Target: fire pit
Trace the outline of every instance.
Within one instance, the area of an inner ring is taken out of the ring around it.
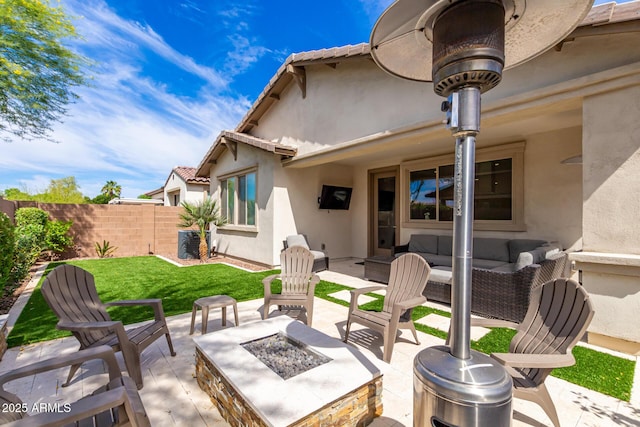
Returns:
[[[250,341],[240,345],[266,365],[273,371],[285,380],[307,371],[330,361],[331,359],[321,354],[315,352],[303,344],[294,339],[289,337],[282,333],[279,333],[259,339]]]
[[[318,425],[355,426],[365,424],[382,413],[382,375],[376,365],[360,352],[339,340],[324,334],[286,316],[282,316],[214,332],[193,339],[196,344],[196,376],[199,385],[209,396],[227,422],[234,426],[287,426]]]

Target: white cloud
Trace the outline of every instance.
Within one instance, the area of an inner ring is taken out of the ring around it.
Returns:
[[[223,95],[232,74],[227,70],[219,71],[203,65],[172,48],[151,27],[124,20],[118,16],[101,1],[66,0],[71,15],[83,15],[75,26],[86,39],[79,47],[96,61],[96,73],[92,86],[78,89],[81,100],[70,106],[65,122],[55,126],[53,136],[59,143],[36,141],[18,141],[0,146],[0,190],[25,185],[31,190],[42,190],[53,179],[75,175],[84,195],[95,197],[106,180],[115,180],[123,187],[123,197],[134,197],[162,186],[171,169],[177,165],[197,166],[220,130],[234,128],[251,104],[242,96]],[[200,87],[191,98],[176,94],[164,83],[153,79],[145,69],[148,51],[160,57],[185,78],[202,82]],[[249,66],[238,54],[240,68]]]
[[[107,47],[120,53],[131,54],[131,49],[142,47],[150,49],[156,54],[175,65],[192,74],[200,77],[215,87],[222,87],[228,83],[227,79],[213,69],[199,65],[190,57],[182,54],[171,47],[150,27],[137,22],[128,21],[118,16],[101,0],[84,1],[80,0],[67,0],[65,4],[70,14],[83,17],[84,18],[75,22],[78,31],[86,36],[88,43],[102,49]]]

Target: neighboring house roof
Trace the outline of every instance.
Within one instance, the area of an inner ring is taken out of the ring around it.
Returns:
[[[155,195],[163,195],[164,191],[164,187],[160,187],[160,188],[144,193],[144,195],[151,197],[152,197]]]
[[[125,198],[116,198],[109,201],[108,204],[113,205],[162,205],[163,201],[159,199],[147,199]]]
[[[270,141],[242,133],[230,131],[222,131],[219,135],[214,143],[208,151],[196,170],[195,175],[199,177],[207,176],[209,169],[206,165],[214,164],[223,152],[228,148],[237,157],[237,144],[239,143],[247,145],[286,157],[296,156],[297,148]],[[210,178],[206,178],[208,183]]]
[[[181,166],[177,166],[172,169],[172,174],[170,174],[165,183],[165,187],[166,187],[171,176],[174,173],[180,177],[184,181],[189,184],[204,185],[208,186],[210,183],[210,178],[206,176],[198,176],[196,173],[197,169],[193,167]]]

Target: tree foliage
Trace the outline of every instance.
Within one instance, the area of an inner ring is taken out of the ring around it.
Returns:
[[[67,105],[77,99],[77,95],[72,91],[73,87],[84,84],[86,80],[81,68],[86,60],[65,46],[63,42],[77,37],[75,29],[61,6],[52,7],[48,0],[0,0],[0,137],[8,142],[11,135],[26,139],[48,138],[54,122],[60,121],[67,110]]]
[[[4,191],[4,196],[5,200],[35,201],[43,203],[54,203],[79,204],[88,202],[81,192],[74,176],[70,176],[62,178],[50,180],[48,187],[41,193],[31,194],[23,190],[15,188],[9,188]]]
[[[115,198],[119,198],[121,194],[122,189],[121,185],[117,184],[118,183],[109,179],[101,189],[101,194],[105,196],[109,201]]]
[[[84,197],[80,191],[77,183],[75,177],[71,176],[58,179],[52,179],[43,196],[41,201],[48,203],[76,203],[80,204],[85,202]]]
[[[12,200],[27,201],[34,200],[34,196],[30,194],[26,191],[15,188],[9,188],[3,191],[5,200]]]

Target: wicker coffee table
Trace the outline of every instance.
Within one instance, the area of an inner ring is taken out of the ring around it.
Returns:
[[[391,256],[373,256],[364,260],[364,277],[365,279],[379,282],[387,284],[389,280],[390,269],[391,263],[395,258]]]

